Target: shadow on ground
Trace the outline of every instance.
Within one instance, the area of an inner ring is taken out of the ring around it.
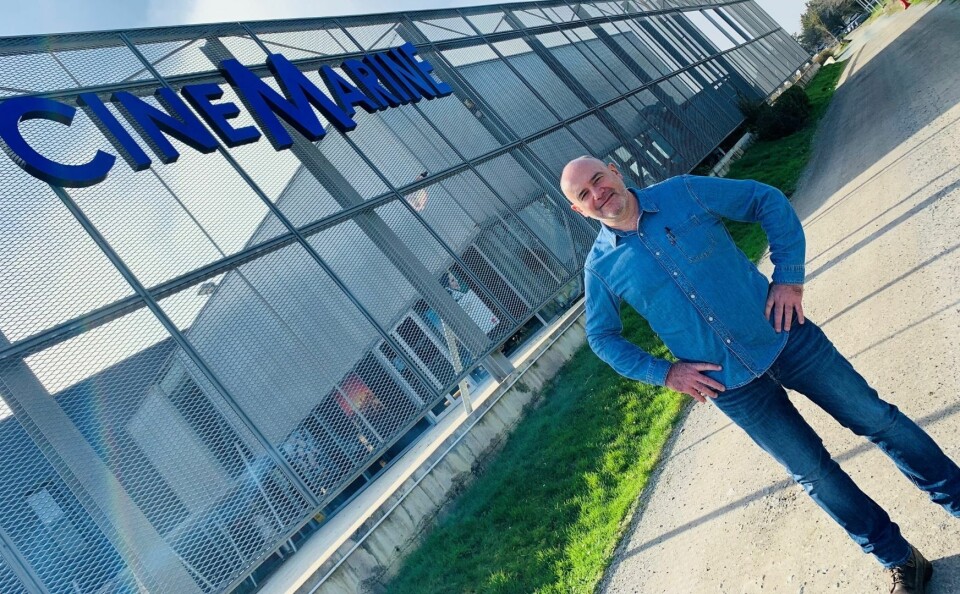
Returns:
[[[945,132],[946,127],[960,125],[956,120],[938,129],[922,132],[931,122],[960,102],[960,78],[957,74],[957,57],[960,53],[960,3],[941,3],[931,8],[906,30],[864,64],[859,52],[851,57],[847,68],[853,70],[835,93],[830,108],[820,124],[816,151],[798,193],[804,197],[794,202],[802,220],[816,211],[824,202],[904,143],[921,133],[913,142],[921,143]],[[846,143],[834,140],[838,135],[874,138],[875,142],[862,143],[855,152],[846,150]],[[882,171],[857,186],[859,190]],[[903,13],[887,18],[911,18]],[[841,171],[840,175],[825,174],[832,169]]]
[[[960,554],[958,554],[938,559],[930,559],[934,565],[934,573],[933,577],[928,585],[927,594],[956,594],[960,588]]]
[[[650,548],[660,544],[687,531],[717,519],[728,513],[768,496],[796,485],[791,479],[784,479],[740,498],[662,534],[625,552],[618,562],[622,563],[628,559]],[[960,411],[960,401],[914,420],[922,427],[956,414]],[[858,446],[833,457],[838,463],[842,463],[868,451],[875,447],[870,442],[864,442]],[[960,585],[960,555],[946,559],[944,567],[949,570],[950,563],[954,563],[954,570],[957,574],[957,579],[950,582],[955,589],[950,590],[951,594],[956,594]],[[727,423],[723,429],[732,425]],[[937,566],[939,572],[940,563]]]

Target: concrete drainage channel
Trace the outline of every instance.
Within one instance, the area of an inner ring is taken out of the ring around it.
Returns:
[[[292,591],[302,594],[333,594],[380,591],[384,582],[396,574],[400,561],[416,544],[420,535],[432,526],[440,511],[475,478],[473,470],[477,464],[495,453],[541,389],[585,342],[582,299],[559,320],[516,362],[518,369],[481,401],[474,412],[460,419],[460,424],[399,487],[328,559]]]

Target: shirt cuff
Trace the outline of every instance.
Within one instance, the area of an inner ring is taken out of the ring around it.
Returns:
[[[777,265],[774,270],[772,278],[774,284],[803,284],[805,277],[805,265]]]
[[[672,364],[664,359],[659,359],[655,358],[651,362],[646,375],[645,383],[647,383],[661,386],[665,386],[667,375]]]

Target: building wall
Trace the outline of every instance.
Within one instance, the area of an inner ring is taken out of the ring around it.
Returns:
[[[110,101],[112,92],[126,91],[159,108],[155,89],[214,82],[240,110],[234,128],[257,125],[215,66],[233,57],[275,86],[264,64],[268,52],[284,54],[321,90],[318,68],[411,42],[453,94],[356,116],[357,129],[310,142],[294,131],[292,147],[277,151],[265,140],[203,154],[174,138],[180,158],[165,165],[149,148],[152,165],[138,172],[119,159],[104,181],[81,189],[41,182],[11,159],[0,158],[0,443],[5,455],[0,470],[5,509],[0,528],[0,590],[38,592],[245,592],[347,498],[429,423],[462,381],[505,371],[497,352],[568,309],[580,293],[580,269],[597,227],[573,214],[555,185],[565,161],[587,153],[616,162],[632,184],[645,185],[691,169],[741,123],[737,96],[767,97],[809,57],[750,0],[697,4],[693,1],[656,4],[542,2],[399,14],[0,39],[0,111],[9,99],[39,95],[72,106],[81,92],[97,93],[133,140],[147,145]],[[35,150],[56,161],[78,164],[98,150],[117,154],[89,113],[78,109],[70,126],[41,118],[20,122],[19,130]]]

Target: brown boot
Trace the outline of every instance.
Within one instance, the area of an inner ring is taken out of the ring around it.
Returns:
[[[911,555],[905,563],[887,570],[891,575],[892,581],[891,594],[924,594],[926,586],[932,576],[933,570],[932,564],[923,557],[915,548],[911,546]]]

